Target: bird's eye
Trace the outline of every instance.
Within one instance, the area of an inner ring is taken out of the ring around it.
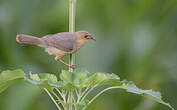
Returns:
[[[90,37],[87,35],[85,36],[83,37],[87,39]]]

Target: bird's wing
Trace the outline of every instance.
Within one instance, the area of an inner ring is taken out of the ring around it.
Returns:
[[[50,47],[54,47],[60,50],[67,51],[65,52],[70,52],[74,49],[76,48],[76,34],[74,33],[66,32],[62,32],[64,33],[60,33],[52,35],[47,35],[43,37],[42,38],[46,44],[46,45]]]

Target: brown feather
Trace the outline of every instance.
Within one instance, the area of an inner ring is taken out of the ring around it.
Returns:
[[[16,41],[20,43],[28,44],[37,45],[43,47],[45,45],[43,41],[39,38],[33,36],[22,34],[16,36]]]
[[[73,50],[77,48],[77,44],[76,39],[77,41],[76,35],[75,33],[67,32],[62,32],[64,33],[60,33],[52,35],[47,35],[43,37],[42,36],[42,40],[44,40],[45,44],[49,47],[54,47],[60,50],[68,52],[72,52]]]

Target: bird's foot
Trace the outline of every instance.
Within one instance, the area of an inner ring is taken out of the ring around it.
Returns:
[[[75,65],[71,64],[69,64],[69,67],[73,69],[77,68],[76,67]]]

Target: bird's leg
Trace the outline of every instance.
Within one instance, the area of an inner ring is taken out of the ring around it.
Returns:
[[[68,64],[61,59],[59,61],[65,65],[73,69],[75,69],[75,65],[69,64]]]
[[[57,56],[56,55],[55,60],[59,61],[65,65],[73,69],[75,69],[75,65],[68,64],[61,59],[61,57]]]

